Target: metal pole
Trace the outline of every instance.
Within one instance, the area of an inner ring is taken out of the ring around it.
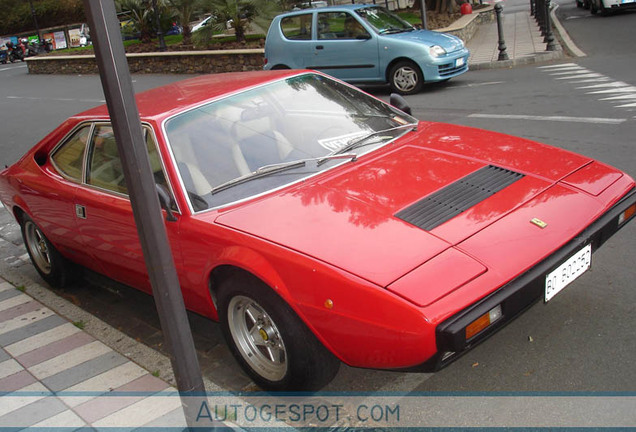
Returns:
[[[426,0],[420,0],[421,17],[422,25],[422,29],[426,30],[427,28],[426,8]]]
[[[41,35],[39,27],[37,20],[37,15],[36,13],[33,5],[32,0],[29,0],[29,3],[31,11],[37,34],[38,40],[38,46],[40,46],[42,42]]]
[[[205,390],[168,239],[142,132],[139,114],[137,108],[113,0],[84,0],[84,5],[93,37],[95,53],[109,114],[111,119],[122,164],[132,208],[166,344],[168,348],[188,427],[194,427],[197,411],[201,406],[187,396],[204,395]]]
[[[167,49],[162,30],[161,32],[160,13],[157,4],[157,0],[152,0],[153,8],[155,15],[155,22],[157,29],[157,35],[159,43],[159,51],[163,52]]]
[[[545,12],[545,4],[544,0],[536,0],[536,7],[535,5],[536,13],[536,19],[541,31],[541,35],[545,37],[545,22],[544,18]]]
[[[502,12],[503,8],[501,4],[497,3],[495,6],[496,17],[498,30],[498,46],[499,52],[498,61],[507,60],[509,59],[506,49],[507,50],[504,38],[502,22]]]
[[[551,0],[546,0],[546,34],[545,38],[547,43],[546,51],[554,51],[558,49],[556,45],[554,36],[552,32],[552,29],[550,13],[550,8]]]

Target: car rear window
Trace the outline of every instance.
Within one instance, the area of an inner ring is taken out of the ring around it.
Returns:
[[[287,39],[294,40],[310,40],[312,31],[312,14],[308,14],[296,15],[284,18],[281,21],[281,29],[283,34]]]

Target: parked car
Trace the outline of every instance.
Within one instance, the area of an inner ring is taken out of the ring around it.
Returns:
[[[215,16],[214,15],[210,15],[205,18],[197,24],[192,27],[191,32],[193,33],[199,30],[208,25],[210,25],[214,23]]]
[[[614,12],[619,10],[632,9],[636,8],[636,0],[585,0],[584,6],[589,3],[590,12],[593,14],[596,14],[600,12],[601,15],[606,15],[611,12]]]
[[[236,360],[262,388],[277,390],[316,390],[334,378],[341,361],[353,367],[434,371],[445,366],[517,316],[538,300],[548,301],[591,266],[592,253],[635,216],[636,184],[627,174],[588,157],[516,137],[460,126],[422,121],[327,75],[309,71],[275,71],[200,76],[141,93],[137,98],[148,153],[166,219],[165,224],[187,308],[219,322]],[[101,106],[69,118],[12,166],[0,172],[0,199],[21,225],[24,241],[35,268],[47,282],[58,286],[76,274],[71,261],[151,293],[127,191],[127,184],[106,107]],[[409,109],[396,97],[393,104]]]
[[[306,68],[319,70],[351,83],[389,83],[394,91],[404,94],[412,94],[420,91],[424,82],[443,81],[467,72],[469,52],[461,39],[451,35],[425,30],[418,30],[395,14],[382,7],[370,5],[344,5],[291,12],[277,16],[270,25],[265,44],[265,69],[301,69]]]

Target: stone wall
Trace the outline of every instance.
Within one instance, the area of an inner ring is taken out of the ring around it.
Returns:
[[[245,49],[247,50],[173,52],[126,54],[131,73],[179,73],[188,74],[211,73],[262,70],[264,58],[264,49]],[[97,74],[98,70],[94,55],[77,55],[73,56],[47,56],[27,58],[28,73],[41,74]]]
[[[494,6],[490,5],[486,7],[473,12],[472,14],[464,15],[450,26],[443,28],[437,29],[434,31],[452,34],[462,39],[466,43],[473,37],[479,25],[493,21],[495,19]]]

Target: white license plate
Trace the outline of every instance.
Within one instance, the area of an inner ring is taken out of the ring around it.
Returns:
[[[545,301],[548,301],[573,281],[590,268],[591,264],[591,257],[592,253],[591,244],[589,244],[569,258],[556,269],[546,276],[545,289]]]
[[[465,58],[460,58],[456,60],[456,67],[460,67],[464,65],[465,63]]]

